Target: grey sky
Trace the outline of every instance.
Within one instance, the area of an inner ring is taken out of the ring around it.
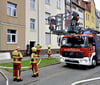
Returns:
[[[94,0],[96,7],[100,12],[100,0]]]

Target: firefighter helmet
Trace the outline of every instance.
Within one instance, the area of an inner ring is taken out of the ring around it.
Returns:
[[[18,46],[17,45],[16,50],[19,50],[20,48],[20,46]]]
[[[50,45],[48,45],[48,48],[50,48]]]
[[[38,50],[36,49],[38,48],[34,47],[33,46],[32,51],[36,51],[35,52]]]
[[[40,45],[38,42],[37,45]]]

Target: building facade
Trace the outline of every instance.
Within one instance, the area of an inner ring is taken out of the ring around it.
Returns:
[[[85,10],[85,28],[91,28],[97,30],[99,29],[96,29],[96,12],[94,0],[91,0],[91,2],[86,2],[85,5],[86,3]]]
[[[48,45],[51,45],[51,49],[54,49],[55,50],[59,48],[57,42],[57,36],[52,34],[50,34],[49,26],[48,21],[48,17],[54,15],[61,13],[64,13],[65,11],[65,7],[64,3],[65,4],[64,0],[26,0],[26,43],[25,41],[26,48],[27,50],[27,46],[30,48],[38,43],[41,45],[42,45],[42,52],[43,54],[45,50],[46,51]]]
[[[96,10],[96,30],[97,28],[100,32],[100,11]]]
[[[85,0],[21,0],[23,1],[17,0],[0,0],[0,37],[0,50],[3,51],[13,50],[18,46],[20,46],[21,50],[26,50],[30,49],[31,51],[31,47],[32,47],[38,43],[41,45],[42,45],[42,53],[46,53],[48,44],[49,45],[51,45],[51,48],[55,53],[59,51],[59,47],[57,41],[57,35],[51,34],[49,28],[48,17],[51,16],[56,15],[62,13],[69,12],[70,15],[70,10],[79,13],[80,18],[79,21],[81,23],[81,27],[97,29],[99,28],[96,28],[96,24],[95,5],[94,0],[90,0],[92,1],[89,3],[83,1]],[[69,2],[72,1],[72,3]],[[71,5],[71,10],[70,8]]]
[[[17,46],[21,46],[20,47],[21,50],[25,50],[25,0],[19,1],[21,0],[0,0],[0,50],[3,51],[14,50]]]
[[[84,7],[83,0],[66,0],[66,11],[65,9],[66,13],[71,12],[72,15],[73,11],[78,13],[79,15],[79,21],[78,22],[80,23],[80,27],[84,28],[84,9],[85,11]]]
[[[81,24],[79,24],[81,28],[82,27],[84,30],[84,9],[85,11],[84,7],[83,2],[82,0],[72,0],[72,11],[74,11],[78,13],[79,15],[79,21],[77,21]]]

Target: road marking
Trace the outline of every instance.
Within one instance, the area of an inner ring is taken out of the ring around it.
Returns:
[[[77,85],[78,84],[87,82],[96,80],[100,80],[100,77],[96,77],[98,78],[94,78],[83,80],[72,83],[71,85]]]
[[[1,71],[0,70],[0,74],[4,77],[6,81],[6,85],[9,85],[9,81],[8,83],[9,80],[7,76]]]

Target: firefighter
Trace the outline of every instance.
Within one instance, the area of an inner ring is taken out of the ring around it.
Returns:
[[[12,53],[13,63],[13,81],[18,81],[16,82],[23,81],[20,76],[21,72],[21,61],[23,57],[22,53],[19,51],[19,48],[21,47],[17,47],[16,50],[15,49]]]
[[[51,59],[51,49],[49,44],[48,47],[48,58]]]
[[[37,54],[39,58],[40,56],[40,48],[42,47],[39,43],[36,45],[37,50]]]
[[[39,76],[37,65],[37,48],[35,47],[32,48],[31,61],[32,69],[33,73],[32,77],[36,77]]]

